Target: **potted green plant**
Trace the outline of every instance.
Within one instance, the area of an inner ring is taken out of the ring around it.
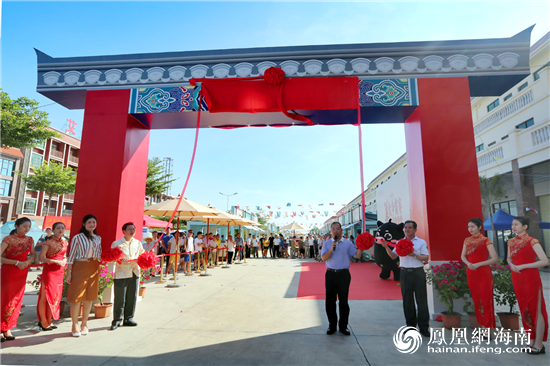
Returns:
[[[500,262],[492,266],[493,272],[493,277],[495,289],[495,302],[500,306],[505,306],[509,307],[509,312],[496,312],[500,320],[502,327],[506,329],[519,330],[519,314],[515,311],[515,307],[517,304],[517,300],[513,286],[511,270],[509,266]]]
[[[113,303],[103,303],[103,293],[107,288],[111,288],[113,285],[114,273],[109,270],[106,264],[101,264],[99,272],[99,283],[98,296],[99,304],[94,304],[94,312],[96,318],[105,318],[110,316],[112,308]]]
[[[441,312],[444,327],[448,329],[457,328],[461,328],[461,314],[454,311],[454,300],[459,299],[464,299],[469,290],[467,283],[466,266],[463,262],[452,261],[436,266],[430,266],[426,274],[427,282],[433,285],[436,290],[439,300],[447,306],[447,311]]]

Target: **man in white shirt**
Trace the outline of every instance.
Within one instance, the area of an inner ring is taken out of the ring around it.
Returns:
[[[416,327],[418,325],[421,334],[426,337],[430,337],[429,324],[429,312],[427,299],[426,276],[424,269],[424,261],[429,261],[429,254],[426,242],[422,239],[416,237],[417,223],[408,219],[405,223],[404,230],[406,238],[412,241],[413,245],[413,253],[410,253],[406,256],[400,256],[400,271],[401,290],[403,299],[403,308],[407,326]],[[382,244],[389,256],[393,259],[397,258],[396,249],[391,250],[385,240]],[[418,309],[418,316],[415,304],[415,298]]]
[[[314,244],[314,238],[313,236],[309,236],[308,242],[309,248],[309,253],[305,253],[310,255],[309,256],[310,258],[314,258],[315,257]]]
[[[184,255],[184,266],[183,264],[184,272],[185,276],[192,276],[193,274],[191,271],[191,263],[193,260],[193,255],[192,253],[194,249],[194,245],[193,230],[189,230],[188,232],[187,243],[185,251],[188,253]]]
[[[177,229],[172,235],[174,236],[168,241],[169,247],[169,253],[171,254],[169,258],[169,265],[167,269],[166,275],[168,275],[173,265],[173,276],[176,277],[177,273],[177,267],[179,260],[178,256],[179,248],[182,243],[182,239],[180,237],[180,233]]]
[[[207,263],[209,268],[211,268],[214,264],[214,258],[213,253],[216,251],[213,249],[217,247],[217,242],[214,238],[212,233],[209,233],[207,237],[206,243],[205,247],[208,248],[208,255],[206,258]]]
[[[134,238],[136,230],[134,223],[125,223],[122,228],[124,234],[123,238],[113,242],[111,248],[119,248],[122,252],[121,263],[115,263],[114,280],[114,293],[113,320],[110,330],[116,330],[120,325],[129,326],[137,326],[137,323],[133,320],[138,294],[140,275],[141,273],[137,261],[129,261],[133,259],[137,259],[139,255],[145,252],[141,242]]]
[[[218,256],[221,260],[222,264],[227,256],[227,242],[224,236],[225,235],[221,235],[220,244],[220,249],[218,255]]]
[[[247,244],[245,250],[245,254],[246,258],[250,258],[251,254],[250,252],[252,247],[252,234],[249,234],[249,236],[247,240]]]
[[[254,257],[257,258],[259,257],[258,252],[259,241],[256,237],[256,235],[253,235],[252,241],[253,251]]]
[[[197,253],[195,253],[194,260],[195,271],[196,273],[200,273],[200,269],[201,265],[205,266],[204,262],[205,254],[203,251],[204,249],[204,243],[203,236],[202,232],[197,232],[197,236],[194,240],[195,251],[197,251]]]
[[[274,258],[280,257],[279,249],[280,247],[280,240],[278,236],[276,234],[274,237],[273,246],[273,250]]]

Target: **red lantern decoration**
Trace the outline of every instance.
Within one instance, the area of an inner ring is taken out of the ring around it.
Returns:
[[[116,248],[112,248],[104,249],[102,251],[101,257],[102,261],[107,263],[110,262],[119,261],[123,254],[123,253],[117,246]]]
[[[271,67],[264,72],[264,80],[270,84],[273,85],[277,85],[281,84],[284,80],[285,76],[285,73],[281,68]]]
[[[357,237],[356,242],[357,248],[364,251],[370,249],[373,245],[375,240],[373,236],[369,233],[367,232],[362,234],[361,234]]]
[[[414,251],[414,245],[411,240],[410,240],[406,238],[399,240],[396,246],[396,253],[400,256],[402,257],[406,256]]]
[[[156,264],[157,260],[157,256],[152,252],[145,252],[139,256],[137,260],[139,267],[143,269],[147,269],[152,267]]]

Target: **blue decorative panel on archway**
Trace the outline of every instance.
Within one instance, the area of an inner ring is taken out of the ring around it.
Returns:
[[[383,79],[381,80],[360,80],[359,85],[359,93],[360,105],[363,107],[382,107],[405,106],[418,106],[418,92],[416,79]]]

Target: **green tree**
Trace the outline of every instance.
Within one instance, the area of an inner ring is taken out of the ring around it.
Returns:
[[[160,158],[156,157],[148,160],[147,177],[146,185],[146,189],[145,196],[152,196],[164,193],[173,181],[178,179],[172,179],[173,174],[166,174],[163,162]]]
[[[187,220],[180,219],[179,231],[180,230],[185,230],[187,226]],[[165,216],[161,216],[151,215],[151,217],[159,220],[168,222],[169,221],[169,217]],[[177,217],[174,217],[172,221],[171,222],[173,225],[173,230],[175,230],[177,226]]]
[[[504,188],[505,182],[502,176],[497,172],[493,177],[489,178],[483,176],[479,176],[483,215],[490,218],[492,234],[496,235],[494,224],[492,217],[492,210],[493,204],[500,200],[505,196],[505,192]]]
[[[7,93],[0,89],[1,105],[1,115],[2,121],[0,130],[1,142],[1,147],[9,147],[22,149],[25,148],[31,148],[40,144],[45,140],[55,137],[60,137],[57,133],[48,128],[50,124],[47,113],[37,109],[39,102],[25,97],[21,97],[15,100],[10,99]]]
[[[269,220],[264,213],[265,212],[261,209],[255,212],[255,214],[258,218],[258,224],[260,224],[260,228],[264,230],[267,230],[267,225],[269,222]]]
[[[35,174],[26,177],[18,171],[15,171],[27,185],[27,190],[35,192],[44,192],[48,198],[47,210],[46,213],[49,214],[51,202],[51,197],[54,195],[60,195],[74,193],[76,181],[76,173],[71,167],[64,168],[62,164],[53,162],[46,163],[45,161],[39,168],[33,168]]]

